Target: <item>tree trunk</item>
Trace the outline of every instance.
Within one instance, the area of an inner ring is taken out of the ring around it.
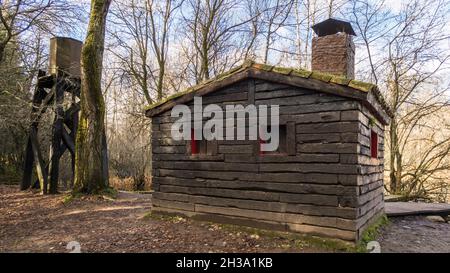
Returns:
[[[0,43],[0,63],[2,63],[5,49],[5,45],[2,43]]]
[[[399,194],[401,186],[401,178],[402,168],[401,155],[399,152],[399,146],[397,132],[397,123],[395,119],[392,119],[390,126],[390,165],[390,194]]]
[[[91,6],[90,19],[86,39],[82,51],[81,61],[82,71],[81,106],[79,123],[76,140],[76,156],[75,171],[74,192],[97,193],[109,186],[108,179],[108,162],[106,157],[107,145],[105,139],[105,126],[104,122],[105,114],[105,104],[101,89],[101,81],[106,19],[111,0],[91,0]]]

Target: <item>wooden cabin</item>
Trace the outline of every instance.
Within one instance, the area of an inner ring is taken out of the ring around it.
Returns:
[[[365,228],[384,213],[383,180],[384,145],[384,130],[390,119],[390,111],[376,86],[351,79],[353,57],[347,47],[352,46],[347,33],[328,33],[324,38],[328,40],[321,49],[320,36],[315,38],[315,48],[325,55],[330,39],[339,44],[332,49],[334,54],[338,46],[342,46],[344,56],[336,56],[351,63],[333,74],[283,68],[248,62],[216,78],[178,94],[148,108],[145,113],[152,121],[153,212],[182,214],[195,219],[286,231],[298,232],[341,239],[354,242],[359,240]],[[212,103],[222,106],[231,104],[250,105],[279,105],[279,121],[280,145],[277,151],[269,153],[261,153],[259,140],[184,140],[176,141],[171,138],[171,129],[176,118],[171,117],[171,109],[176,105],[184,104],[193,107],[193,97],[202,97],[204,106]],[[321,70],[327,70],[326,65],[321,64]]]

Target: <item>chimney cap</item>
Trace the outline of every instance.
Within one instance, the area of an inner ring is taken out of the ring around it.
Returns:
[[[356,35],[350,23],[346,21],[344,21],[332,18],[330,18],[326,20],[319,23],[315,24],[312,28],[316,34],[320,37],[323,36],[332,35],[337,33],[342,32],[346,33],[350,35],[356,36]]]

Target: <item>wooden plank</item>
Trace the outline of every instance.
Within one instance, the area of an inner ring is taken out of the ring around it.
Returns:
[[[280,122],[285,122],[292,121],[298,124],[309,123],[333,122],[337,122],[341,120],[340,117],[340,111],[333,111],[329,112],[311,113],[306,114],[290,115],[284,115],[280,116]]]
[[[303,132],[305,133],[297,133],[296,138],[297,143],[333,143],[340,142],[342,141],[341,134],[337,133],[307,133]]]
[[[302,144],[298,144],[297,147],[297,152],[300,153],[314,153],[312,154],[322,153],[326,154],[327,153],[350,154],[357,154],[358,152],[358,145],[355,143],[304,143]]]
[[[359,122],[334,122],[330,123],[322,123],[304,124],[300,124],[296,126],[297,133],[309,133],[313,132],[318,133],[355,133],[359,132]]]
[[[286,172],[309,173],[316,173],[325,172],[331,174],[361,174],[361,170],[360,166],[355,165],[335,164],[332,163],[328,164],[312,163],[314,164],[298,163],[282,163],[278,164],[272,163],[266,164],[260,164],[260,172]]]
[[[20,190],[26,190],[30,188],[31,184],[32,175],[34,160],[32,145],[30,138],[31,137],[28,137],[27,144],[25,152],[24,169],[22,180],[20,186]]]
[[[255,81],[252,79],[248,81],[248,104],[255,104],[255,88],[256,90]]]
[[[49,193],[56,194],[58,190],[59,172],[59,165],[60,155],[59,155],[63,132],[64,110],[63,111],[64,91],[64,86],[61,81],[60,73],[57,73],[56,81],[56,85],[53,87],[55,95],[54,105],[55,117],[52,129],[52,138],[49,158],[50,162],[49,169],[49,182],[50,184]]]
[[[193,187],[221,189],[232,189],[244,191],[252,190],[253,191],[293,193],[335,195],[357,195],[359,189],[355,186],[330,185],[318,184],[296,183],[284,183],[275,181],[271,182],[249,181],[228,181],[208,179],[186,179],[170,177],[154,177],[153,181],[162,185],[169,185]]]
[[[47,194],[48,178],[47,173],[43,159],[40,149],[39,144],[37,137],[37,133],[35,129],[32,129],[30,133],[30,140],[32,144],[33,154],[33,155],[35,159],[35,163],[37,176],[40,182],[40,187],[43,194]]]
[[[362,106],[358,101],[332,101],[325,103],[305,104],[300,107],[296,105],[293,105],[280,107],[280,115],[294,115],[298,114],[317,113],[335,111],[351,110],[358,109]]]
[[[159,168],[179,170],[193,170],[216,171],[221,171],[225,172],[228,171],[257,172],[257,165],[253,164],[228,163],[220,162],[205,162],[196,161],[192,162],[159,162],[158,165]]]
[[[338,174],[310,173],[292,173],[282,172],[278,173],[264,172],[259,173],[239,172],[234,172],[230,171],[226,172],[216,171],[207,171],[185,170],[176,170],[160,168],[159,170],[159,176],[168,176],[182,178],[194,178],[217,179],[231,181],[231,180],[248,181],[262,181],[271,182],[275,181],[289,183],[298,183],[303,182],[307,183],[328,184],[338,184]],[[357,185],[358,179],[359,176],[355,175],[351,176],[347,175],[339,175],[343,185]]]
[[[250,191],[245,191],[226,189],[201,188],[193,187],[172,186],[166,185],[160,185],[160,190],[161,192],[190,194],[195,195],[213,196],[220,197],[226,197],[240,199],[275,201],[279,201],[279,194],[272,192]]]
[[[102,169],[103,177],[105,177],[108,184],[109,182],[109,164],[107,146],[107,142],[106,133],[104,130],[102,138],[103,145],[102,148],[103,146],[101,153],[102,151]],[[110,185],[105,185],[108,186]]]
[[[330,94],[343,97],[356,99],[361,100],[365,100],[367,97],[367,93],[347,87],[336,84],[331,83],[327,83],[319,80],[309,78],[295,77],[254,69],[249,69],[251,77],[258,79],[264,80],[268,80],[274,82],[290,85],[298,87]]]
[[[407,202],[385,202],[385,209],[387,216],[392,217],[406,216],[425,215],[435,215],[446,216],[450,215],[450,204],[433,203]]]
[[[305,105],[315,105],[321,103],[337,102],[341,101],[345,101],[345,99],[341,97],[332,96],[318,93],[315,93],[310,95],[296,96],[291,97],[287,98],[273,98],[273,97],[266,99],[260,99],[256,100],[256,105],[280,105],[280,109],[284,106],[292,106],[294,105],[298,107]]]
[[[63,128],[62,135],[62,139],[64,143],[67,147],[72,155],[76,154],[75,153],[75,147],[74,140],[71,135],[67,132],[65,128]]]
[[[225,157],[224,155],[198,155],[192,156],[194,155],[180,154],[153,154],[153,160],[156,161],[224,161]],[[213,147],[210,148],[213,149]]]
[[[299,224],[288,223],[288,230],[292,232],[296,232],[305,233],[313,235],[322,236],[328,237],[336,239],[341,239],[347,241],[351,241],[355,242],[357,239],[357,233],[353,231],[341,230],[334,228],[330,228],[314,226],[309,225]]]
[[[338,201],[338,197],[333,195],[329,195],[307,194],[298,194],[280,193],[280,200],[281,202],[297,204],[310,204],[314,205],[331,206],[338,206],[339,202]]]
[[[191,101],[196,96],[203,96],[207,94],[215,91],[219,89],[224,88],[238,82],[248,78],[248,71],[243,71],[237,73],[230,77],[224,79],[220,81],[216,81],[210,84],[205,86],[194,92],[188,93],[182,96],[166,102],[159,106],[146,111],[146,116],[151,117],[167,111],[177,104],[185,104]]]
[[[245,154],[252,155],[253,153],[253,146],[252,144],[249,144],[245,145],[219,145],[219,147],[218,149],[220,154]]]
[[[20,187],[21,190],[25,190],[30,188],[31,184],[32,174],[33,170],[34,158],[32,144],[31,140],[29,135],[27,142],[27,144],[25,152],[24,169],[23,175]],[[32,106],[30,117],[31,121],[30,130],[35,130],[37,133],[39,121],[37,118],[37,114],[39,107],[42,102],[44,94],[46,94],[45,90],[37,84],[33,93]],[[39,69],[38,74],[38,78],[45,76],[45,72]]]
[[[286,127],[286,138],[287,136],[286,143],[286,148],[287,154],[292,156],[297,154],[296,147],[296,127],[295,122],[290,122],[287,122]]]
[[[302,224],[326,227],[348,230],[356,230],[356,222],[348,219],[339,219],[335,217],[325,217],[296,214],[272,212],[266,211],[243,209],[239,208],[223,207],[195,204],[195,212],[218,214],[230,216],[244,217],[244,218],[287,223]]]

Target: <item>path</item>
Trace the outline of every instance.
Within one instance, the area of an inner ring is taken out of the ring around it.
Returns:
[[[218,225],[187,220],[181,218],[170,221],[143,217],[149,212],[151,205],[150,195],[144,195],[129,193],[120,193],[117,200],[106,200],[101,197],[77,199],[65,204],[63,195],[43,196],[29,192],[20,192],[17,187],[0,185],[0,252],[69,252],[66,248],[68,242],[75,241],[81,243],[81,252],[326,252],[335,251],[310,242],[295,239],[291,236],[281,236],[277,234],[263,235],[259,236],[241,229],[228,229]],[[423,217],[391,218],[391,223],[384,228],[379,240],[383,252],[450,252],[450,224],[432,222]]]

